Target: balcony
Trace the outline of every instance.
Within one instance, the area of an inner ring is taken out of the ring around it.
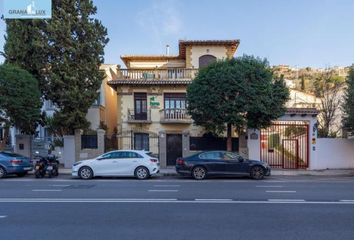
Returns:
[[[148,112],[136,113],[134,109],[128,109],[128,121],[126,122],[131,123],[151,123],[151,110],[149,109],[146,111]]]
[[[137,83],[151,83],[158,82],[167,84],[170,83],[190,83],[192,79],[194,79],[199,69],[175,68],[169,68],[167,69],[121,69],[117,76],[117,79],[111,81],[111,84],[119,84],[132,82]]]
[[[188,124],[192,123],[192,121],[191,117],[187,114],[187,110],[186,109],[176,108],[170,109],[163,109],[161,112],[161,118],[160,122],[163,123],[183,123]]]

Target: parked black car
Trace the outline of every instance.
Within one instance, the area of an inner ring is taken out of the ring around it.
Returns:
[[[245,159],[238,154],[233,152],[221,151],[206,151],[184,158],[178,158],[176,161],[176,170],[178,174],[185,175],[190,175],[197,180],[201,180],[205,178],[209,175],[248,175],[253,178],[258,180],[264,178],[264,176],[270,176],[271,172],[271,168],[267,163],[255,160],[251,160]]]

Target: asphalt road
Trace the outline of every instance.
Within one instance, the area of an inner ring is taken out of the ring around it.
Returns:
[[[98,179],[86,181],[63,176],[57,179],[9,178],[0,180],[0,239],[120,239],[262,239],[331,239],[354,239],[354,177],[271,177],[261,182],[245,178],[222,178],[197,181],[187,178],[156,178],[144,181],[129,179]]]

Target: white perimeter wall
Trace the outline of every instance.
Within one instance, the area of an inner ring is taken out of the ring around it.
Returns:
[[[318,138],[317,141],[316,158],[312,159],[311,169],[343,169],[354,168],[354,139],[325,138]]]

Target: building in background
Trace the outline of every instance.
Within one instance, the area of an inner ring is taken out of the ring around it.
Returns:
[[[179,55],[169,55],[169,46],[166,50],[166,55],[126,55],[120,56],[127,68],[120,70],[115,78],[107,83],[117,91],[117,117],[118,139],[119,149],[144,149],[159,154],[161,166],[174,165],[177,158],[182,156],[184,151],[190,151],[190,141],[195,140],[194,149],[201,150],[203,143],[198,137],[202,137],[204,133],[203,129],[194,125],[186,109],[186,88],[196,75],[199,69],[217,60],[233,58],[239,44],[239,40],[218,40],[179,41]]]

